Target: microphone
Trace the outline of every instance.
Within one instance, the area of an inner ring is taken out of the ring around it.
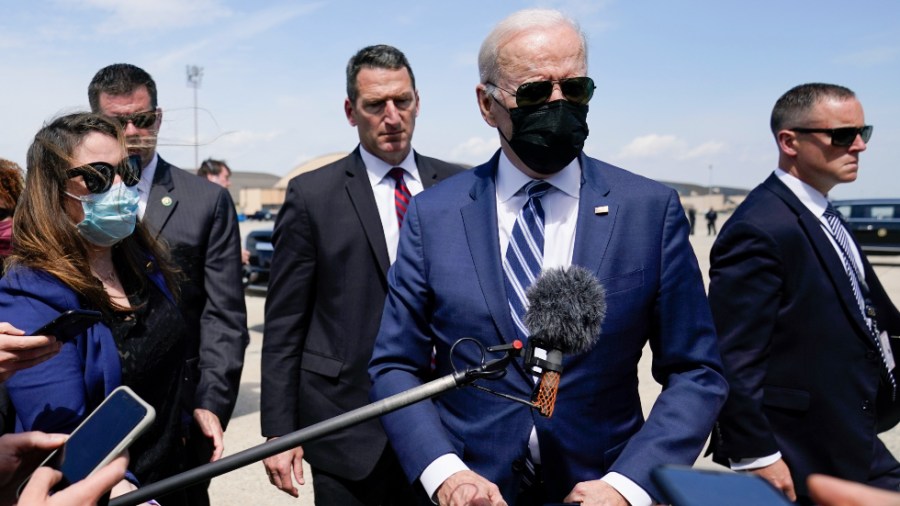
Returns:
[[[525,314],[525,325],[531,334],[527,343],[524,357],[525,365],[541,375],[532,397],[532,402],[542,416],[550,417],[554,409],[563,366],[562,356],[588,352],[597,342],[606,311],[605,290],[594,276],[585,268],[574,265],[566,269],[562,268],[545,270],[526,292],[529,306]]]

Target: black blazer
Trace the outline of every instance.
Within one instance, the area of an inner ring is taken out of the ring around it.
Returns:
[[[241,277],[241,255],[240,234],[233,201],[225,189],[204,179],[173,166],[159,158],[143,221],[156,236],[162,238],[170,247],[174,262],[187,278],[180,285],[181,293],[180,304],[193,340],[189,345],[188,368],[187,373],[192,383],[196,385],[192,408],[206,408],[218,416],[223,428],[227,426],[237,398],[245,350],[249,340]]]
[[[263,436],[280,436],[367,404],[370,385],[367,369],[379,325],[387,287],[386,275],[389,267],[389,258],[382,225],[366,169],[357,147],[349,156],[319,169],[296,177],[290,181],[285,202],[276,220],[273,238],[274,250],[267,296],[262,361],[261,419]],[[358,481],[369,474],[384,450],[386,437],[377,419],[304,444],[304,458],[315,468]],[[460,167],[415,153],[416,164],[425,189],[459,171]]]
[[[730,391],[713,438],[715,460],[726,465],[728,459],[760,457],[781,451],[799,494],[807,494],[806,477],[814,472],[865,482],[871,465],[879,412],[877,401],[891,388],[882,374],[883,367],[876,345],[866,328],[841,261],[818,220],[774,174],[752,191],[724,226],[712,249],[709,294]],[[900,315],[889,299],[867,259],[863,256],[865,276],[878,311],[878,326],[896,336],[900,329]]]

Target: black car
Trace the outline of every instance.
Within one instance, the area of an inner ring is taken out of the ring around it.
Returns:
[[[268,284],[270,267],[274,249],[272,243],[272,238],[273,230],[269,229],[253,230],[246,236],[245,247],[249,252],[249,265],[244,265],[243,275],[244,287],[254,290],[266,290]]]
[[[855,200],[839,200],[832,203],[848,222],[850,229],[863,250],[868,254],[900,254],[900,199],[857,199]]]

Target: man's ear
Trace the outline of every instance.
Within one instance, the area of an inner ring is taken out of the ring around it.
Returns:
[[[780,130],[776,136],[777,143],[780,151],[788,156],[797,156],[797,137],[795,132],[788,130]]]
[[[349,98],[345,98],[344,107],[346,117],[348,121],[351,126],[356,127],[357,123],[353,116],[353,105]]]
[[[478,103],[481,114],[486,123],[492,127],[497,128],[497,123],[492,110],[492,105],[494,100],[491,94],[489,93],[485,84],[481,83],[477,85],[475,90]]]

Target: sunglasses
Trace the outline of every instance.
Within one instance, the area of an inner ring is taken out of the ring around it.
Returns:
[[[70,177],[82,176],[89,191],[94,194],[100,194],[108,191],[111,187],[116,174],[120,175],[125,185],[131,187],[136,185],[140,181],[141,168],[140,155],[130,155],[115,166],[105,162],[95,162],[74,168],[69,170]]]
[[[13,216],[14,214],[14,210],[12,209],[0,208],[0,221],[4,220]]]
[[[822,133],[829,134],[831,138],[831,145],[839,147],[844,147],[851,146],[855,141],[857,136],[861,137],[864,143],[868,143],[873,131],[873,125],[866,125],[861,127],[844,127],[831,129],[819,128],[791,128],[789,130],[799,133]]]
[[[110,116],[110,118],[118,122],[123,129],[127,128],[128,123],[132,123],[137,129],[145,129],[154,125],[157,119],[158,115],[157,111],[146,111],[127,115],[120,115]]]
[[[490,82],[486,83],[515,97],[517,106],[524,107],[542,104],[548,101],[553,92],[554,83],[558,83],[566,100],[579,105],[586,105],[591,99],[595,89],[594,81],[589,77],[576,77],[565,79],[527,82],[521,85],[513,92],[500,87]]]

